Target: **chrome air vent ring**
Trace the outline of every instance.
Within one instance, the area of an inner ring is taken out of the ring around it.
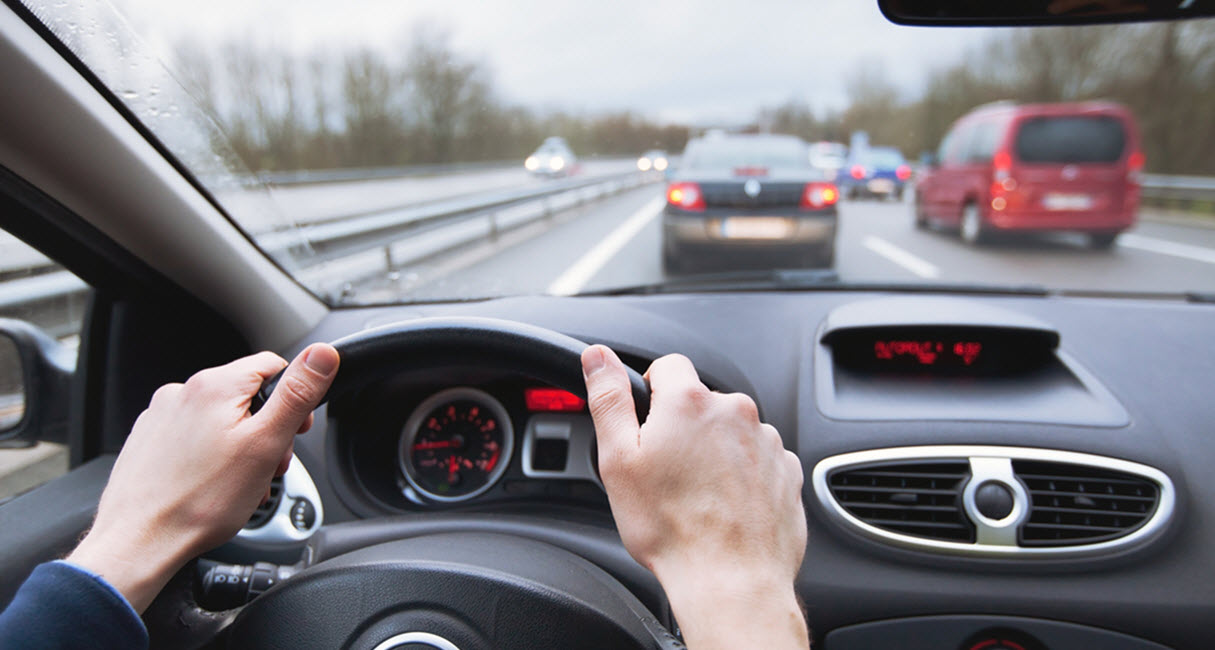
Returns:
[[[883,543],[914,550],[973,557],[1048,558],[1099,555],[1144,544],[1162,533],[1176,506],[1173,482],[1162,472],[1146,465],[1095,455],[1038,448],[954,445],[889,448],[848,453],[823,459],[814,468],[812,478],[815,493],[830,517],[847,529]]]

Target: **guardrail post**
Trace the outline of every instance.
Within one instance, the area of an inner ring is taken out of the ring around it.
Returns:
[[[489,226],[490,224],[489,237],[490,241],[497,241],[499,236],[498,215],[498,211],[494,211],[489,214]]]

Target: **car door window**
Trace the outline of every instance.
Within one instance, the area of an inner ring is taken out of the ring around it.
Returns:
[[[36,326],[61,343],[74,355],[79,344],[79,336],[90,290],[89,286],[61,266],[6,232],[0,229],[0,317],[21,320]],[[69,464],[68,448],[60,444],[41,442],[31,446],[15,447],[13,440],[0,444],[0,505],[18,495],[66,472]],[[21,377],[15,361],[16,348],[5,338],[6,345],[0,347],[0,420],[20,421],[23,406]]]

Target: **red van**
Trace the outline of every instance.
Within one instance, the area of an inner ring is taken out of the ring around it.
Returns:
[[[1138,177],[1145,163],[1133,115],[1123,106],[1104,102],[1017,105],[1003,102],[979,107],[958,120],[943,139],[934,162],[916,185],[915,224],[922,228],[931,223],[958,228],[964,240],[975,245],[997,231],[1077,231],[1087,234],[1093,248],[1110,248],[1118,234],[1134,225],[1140,200]]]

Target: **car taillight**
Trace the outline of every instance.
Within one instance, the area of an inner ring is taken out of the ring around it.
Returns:
[[[896,170],[896,176],[899,180],[903,181],[907,181],[911,176],[911,168],[907,165],[900,165]]]
[[[855,165],[851,168],[850,173],[852,177],[858,180],[865,178],[865,170],[863,166]]]
[[[993,157],[993,178],[997,181],[1001,181],[1009,177],[1011,173],[1012,163],[1011,156],[1008,151],[1002,150],[996,152]]]
[[[1140,176],[1146,162],[1144,154],[1139,151],[1134,151],[1128,158],[1128,179],[1132,182],[1138,183],[1140,180]]]
[[[802,209],[818,209],[830,206],[836,204],[839,198],[839,192],[835,185],[830,183],[812,182],[805,185],[799,207]]]
[[[698,184],[689,182],[672,183],[668,188],[667,193],[667,200],[669,204],[673,205],[685,210],[704,210],[706,206],[702,193]]]

